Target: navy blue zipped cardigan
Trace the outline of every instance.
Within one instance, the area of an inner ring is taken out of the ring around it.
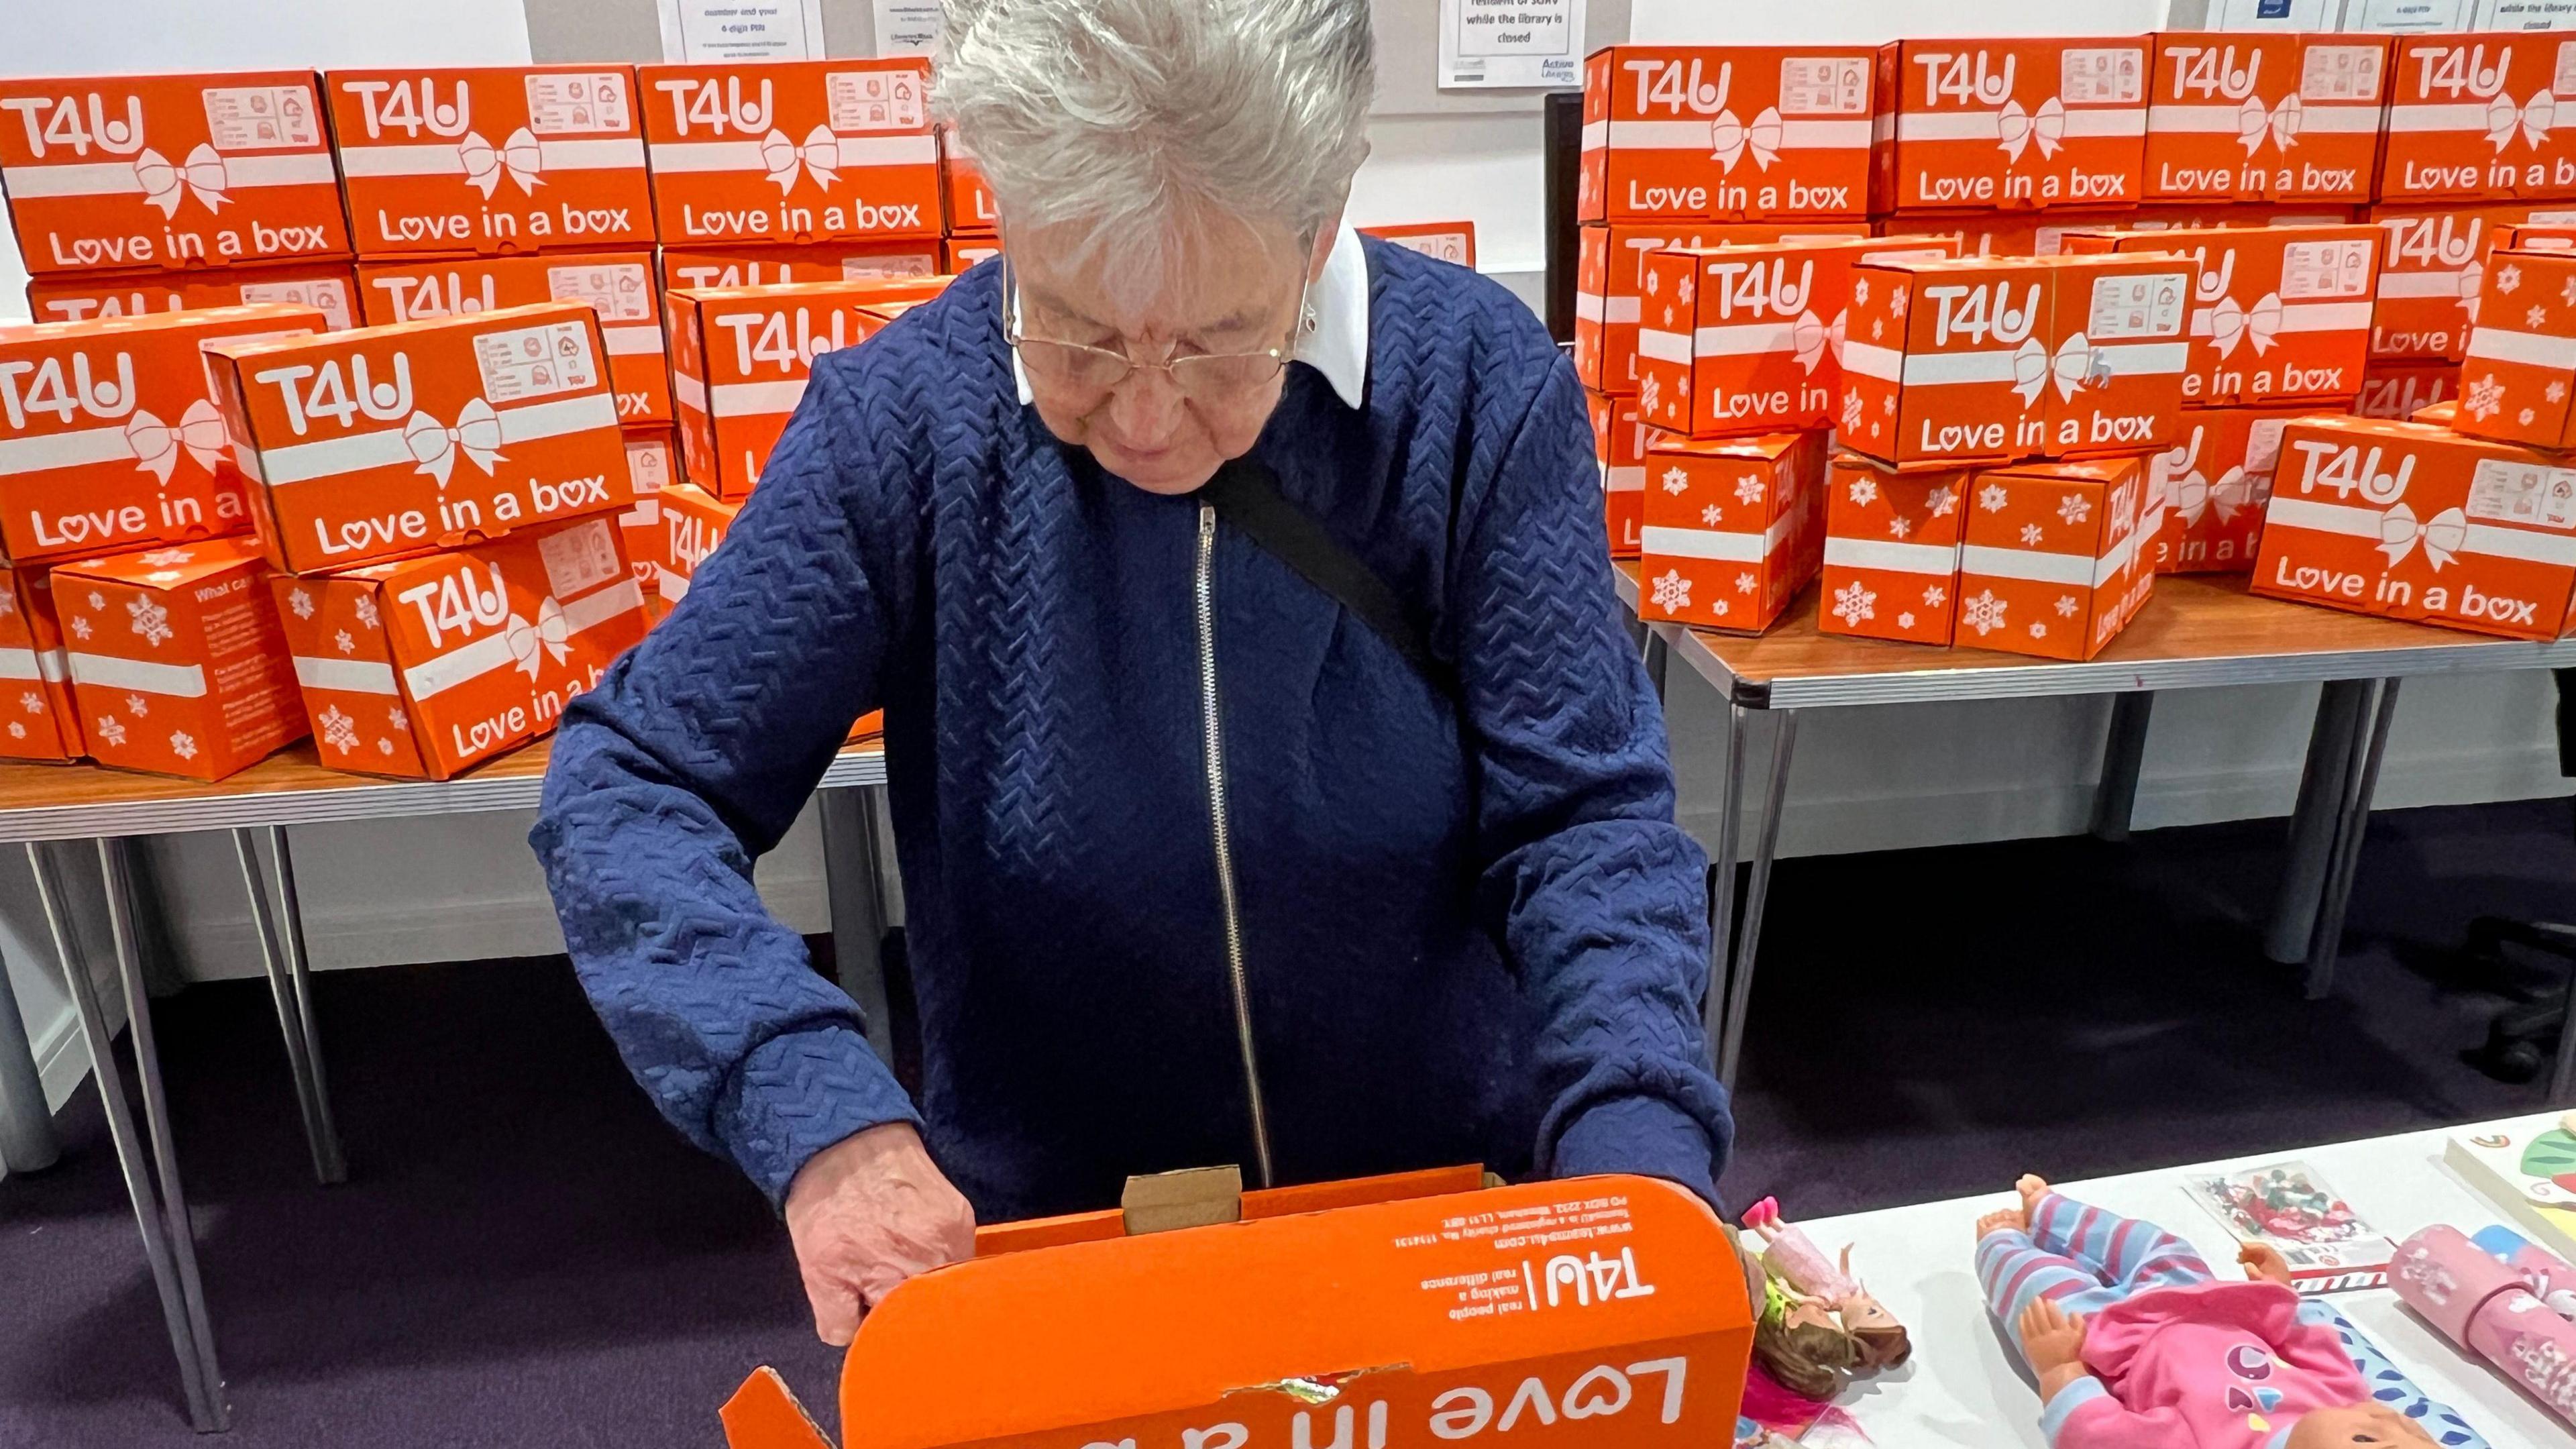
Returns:
[[[1125,1175],[1257,1158],[1211,807],[1221,792],[1235,887],[1242,997],[1278,1180],[1297,1182],[1475,1160],[1510,1175],[1641,1171],[1711,1194],[1732,1134],[1698,1017],[1707,951],[1705,855],[1677,826],[1661,711],[1614,610],[1593,454],[1577,379],[1524,305],[1472,272],[1371,241],[1366,406],[1355,410],[1300,364],[1255,449],[1286,492],[1400,591],[1459,681],[1454,698],[1426,682],[1385,639],[1191,499],[1147,495],[1055,440],[1018,398],[990,263],[859,347],[825,355],[756,492],[671,616],[565,712],[533,835],[579,976],[628,1065],[677,1128],[737,1162],[775,1202],[809,1156],[861,1128],[911,1120],[985,1222],[1114,1204]],[[867,1046],[856,1011],[755,895],[751,864],[788,829],[856,715],[881,706],[925,1065],[917,1106]],[[1201,654],[1211,649],[1218,736],[1210,752]]]

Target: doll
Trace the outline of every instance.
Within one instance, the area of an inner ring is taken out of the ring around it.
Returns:
[[[1753,1353],[1764,1369],[1787,1390],[1812,1400],[1831,1398],[1840,1388],[1844,1375],[1866,1364],[1867,1349],[1838,1322],[1823,1301],[1801,1293],[1739,1244],[1750,1295],[1757,1306]]]
[[[1764,1198],[1745,1213],[1744,1224],[1764,1241],[1763,1263],[1771,1273],[1799,1292],[1824,1302],[1865,1352],[1863,1367],[1874,1370],[1900,1366],[1910,1357],[1910,1340],[1905,1329],[1890,1312],[1849,1276],[1850,1246],[1844,1248],[1838,1264],[1825,1256],[1799,1228],[1783,1221],[1776,1198]]]
[[[2277,1249],[2251,1243],[2239,1253],[2251,1281],[2222,1282],[2191,1246],[2154,1226],[2059,1196],[2034,1175],[2017,1184],[2022,1206],[1980,1219],[1975,1262],[1990,1307],[2018,1342],[2040,1385],[2044,1428],[2054,1449],[2427,1449],[2456,1440],[2434,1438],[2421,1421],[2457,1422],[2410,1388],[2374,1391],[2374,1385],[2404,1381],[2371,1353],[2372,1374],[2356,1360],[2360,1341],[2321,1305],[2301,1304]]]

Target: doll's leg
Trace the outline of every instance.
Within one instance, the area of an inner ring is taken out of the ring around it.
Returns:
[[[2216,1276],[2197,1252],[2187,1243],[2148,1221],[2128,1218],[2051,1192],[2042,1195],[2028,1207],[2032,1239],[2042,1249],[2068,1257],[2116,1287],[2115,1298],[2148,1288],[2208,1283]]]
[[[2091,1315],[2119,1300],[2123,1291],[2106,1284],[2087,1266],[2036,1244],[2030,1235],[2014,1228],[1989,1233],[1978,1241],[1976,1260],[1979,1282],[1991,1310],[2009,1330],[2034,1300],[2047,1297],[2071,1314]]]

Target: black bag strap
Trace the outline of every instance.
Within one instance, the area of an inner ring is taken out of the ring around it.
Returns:
[[[1436,691],[1454,700],[1460,690],[1452,670],[1431,649],[1427,628],[1407,609],[1398,593],[1368,564],[1333,537],[1319,521],[1285,495],[1272,468],[1247,457],[1224,463],[1199,494],[1225,520],[1328,596],[1352,612],[1398,652]]]

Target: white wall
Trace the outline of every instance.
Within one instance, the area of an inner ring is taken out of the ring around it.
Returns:
[[[1639,43],[1785,43],[1811,41],[1877,43],[1902,36],[2120,34],[2155,29],[2166,21],[2167,0],[1773,0],[1633,0],[1632,39]]]

